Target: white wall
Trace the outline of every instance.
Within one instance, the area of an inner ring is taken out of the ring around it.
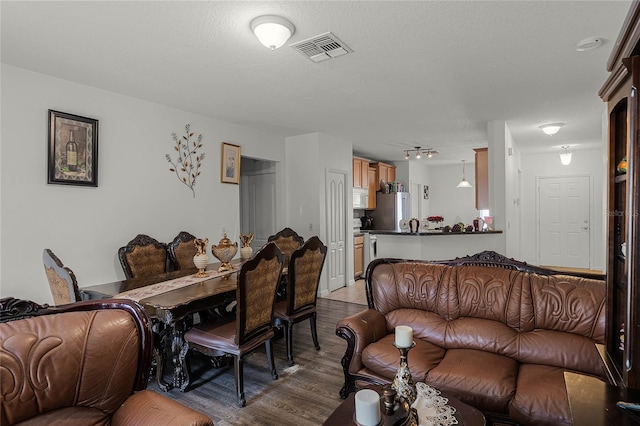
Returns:
[[[561,165],[558,153],[536,154],[527,154],[522,166],[522,260],[538,265],[538,255],[536,219],[536,209],[537,179],[542,177],[585,176],[590,176],[591,188],[591,245],[590,268],[604,271],[606,254],[603,227],[606,219],[602,184],[605,172],[603,157],[607,155],[600,149],[594,150],[583,150],[573,151],[571,164],[567,166]]]
[[[467,162],[465,168],[465,176],[472,186],[471,188],[457,188],[456,186],[462,178],[462,163],[454,165],[430,166],[429,171],[430,204],[425,216],[436,215],[444,216],[444,225],[452,226],[456,223],[461,221],[468,225],[473,224],[473,220],[477,217],[477,211],[475,208],[475,182],[474,163]]]
[[[170,242],[182,229],[216,243],[220,238],[220,227],[225,226],[235,241],[239,230],[239,185],[220,184],[220,153],[222,140],[242,146],[242,155],[276,161],[285,160],[284,141],[280,137],[192,113],[51,77],[2,64],[1,73],[2,107],[1,152],[1,259],[0,294],[50,303],[52,299],[42,265],[42,250],[49,247],[75,272],[81,287],[124,278],[116,251],[139,233],[145,233],[161,241]],[[46,184],[47,109],[53,109],[99,120],[98,188]],[[194,132],[202,134],[206,155],[196,187],[196,198],[170,171],[164,155],[173,151],[172,131],[181,136],[186,123],[190,123]],[[278,213],[286,214],[282,207]]]
[[[346,173],[346,180],[345,209],[343,213],[345,218],[346,284],[353,284],[354,278],[352,224],[351,220],[353,216],[352,191],[353,176],[352,171],[352,144],[348,142],[320,133],[313,133],[287,138],[285,142],[286,149],[287,187],[288,206],[287,219],[290,226],[306,239],[315,234],[327,245],[325,181],[326,174],[328,170]],[[325,273],[323,273],[319,287],[320,295],[329,292],[328,277],[325,262]]]

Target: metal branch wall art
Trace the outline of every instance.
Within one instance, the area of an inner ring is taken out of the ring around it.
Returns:
[[[172,133],[172,138],[175,143],[174,149],[179,153],[175,162],[170,155],[166,153],[166,159],[172,166],[169,170],[177,175],[178,180],[191,189],[195,199],[195,191],[194,187],[196,183],[196,179],[200,174],[201,163],[205,156],[205,153],[198,153],[198,149],[202,148],[202,134],[198,135],[197,138],[192,140],[194,133],[190,131],[190,124],[186,124],[185,129],[185,135],[179,138],[176,133]]]

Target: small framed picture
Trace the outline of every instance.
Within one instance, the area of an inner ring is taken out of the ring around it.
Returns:
[[[429,187],[428,185],[424,185],[423,188],[424,193],[423,194],[423,198],[426,200],[430,199],[429,198]]]
[[[240,146],[223,142],[222,145],[221,170],[221,182],[223,183],[240,184],[240,164],[241,150]]]
[[[98,120],[57,111],[49,110],[48,172],[47,184],[60,184],[98,187]]]

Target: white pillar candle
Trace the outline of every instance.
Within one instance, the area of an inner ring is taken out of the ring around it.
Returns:
[[[411,347],[413,343],[413,335],[412,328],[408,326],[396,326],[395,331],[395,343],[397,347],[403,347],[401,348]]]
[[[369,389],[365,389],[357,392],[355,396],[356,421],[363,426],[377,426],[380,422],[380,397],[376,391]]]

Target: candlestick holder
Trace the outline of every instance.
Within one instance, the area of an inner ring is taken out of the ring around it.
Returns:
[[[409,350],[416,346],[414,341],[410,347],[398,347],[394,341],[393,345],[400,351],[400,364],[392,384],[392,388],[397,392],[397,398],[403,398],[408,404],[410,408],[417,396],[417,392],[407,361],[408,354]]]

